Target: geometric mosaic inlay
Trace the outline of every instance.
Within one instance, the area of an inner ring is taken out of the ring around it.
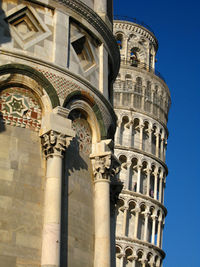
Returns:
[[[79,151],[80,151],[88,155],[91,153],[92,138],[92,134],[91,129],[88,122],[84,119],[80,118],[76,118],[72,123],[72,127],[73,129],[76,133],[76,140],[78,141],[79,145]]]
[[[37,100],[34,96],[35,95],[31,94],[29,90],[23,88],[19,88],[15,87],[16,88],[11,88],[3,90],[0,94],[0,112],[1,120],[3,120],[5,124],[24,128],[28,128],[35,131],[39,131],[39,130],[41,126],[41,108]]]
[[[21,4],[7,12],[7,16],[5,19],[8,23],[10,26],[10,30],[11,28],[12,35],[16,42],[20,45],[22,49],[26,49],[45,39],[46,38],[51,35],[51,33],[49,29],[42,20],[33,7],[28,7],[22,4]]]

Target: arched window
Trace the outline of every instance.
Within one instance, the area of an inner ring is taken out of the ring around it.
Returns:
[[[131,66],[137,67],[139,62],[138,56],[139,48],[138,47],[134,47],[130,49],[130,54]]]
[[[120,50],[122,49],[123,45],[123,35],[120,33],[119,32],[116,36],[117,43]]]

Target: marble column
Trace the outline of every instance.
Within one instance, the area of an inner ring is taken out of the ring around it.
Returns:
[[[144,125],[140,125],[139,128],[140,126],[140,145],[139,149],[142,150],[143,148],[143,133]]]
[[[157,189],[158,185],[158,172],[154,172],[154,199],[157,200],[157,191],[158,187]]]
[[[163,188],[163,172],[160,173],[159,184],[159,202],[163,203],[162,202]]]
[[[161,141],[160,154],[161,160],[164,160],[164,140],[165,140],[162,136]]]
[[[140,191],[141,175],[141,170],[142,166],[140,165],[138,165],[138,172],[137,185],[137,193],[141,192]]]
[[[115,139],[116,145],[119,144],[120,144],[120,139],[121,125],[122,122],[121,121],[117,121],[117,125],[116,132],[115,137],[116,135]]]
[[[109,140],[106,140],[94,145],[93,153],[90,157],[92,161],[94,177],[94,210],[95,228],[95,232],[94,259],[94,267],[110,267],[111,261],[110,235],[110,187],[111,177],[116,174],[118,170],[119,164],[115,157],[109,149],[109,144],[113,141]]]
[[[149,196],[150,196],[150,181],[151,169],[148,168],[147,171],[147,190],[146,195]]]
[[[160,134],[158,132],[154,135],[156,135],[156,156],[159,157],[159,146],[160,138]]]
[[[140,210],[141,209],[137,208],[135,210],[135,218],[134,233],[134,238],[137,238],[138,232],[139,217]]]
[[[130,121],[129,130],[129,146],[132,147],[132,143],[133,133],[133,121]]]
[[[132,178],[131,176],[130,178],[131,174],[131,169],[132,163],[128,161],[126,164],[127,164],[127,173],[126,177],[125,184],[127,190],[132,190],[133,189],[133,185],[131,177]]]
[[[161,247],[161,229],[162,219],[163,218],[159,217],[158,222],[158,226],[157,241],[157,246],[160,247]]]
[[[127,236],[127,219],[128,207],[125,206],[124,209],[123,224],[123,233],[122,231],[123,236]]]
[[[149,212],[145,212],[144,216],[145,216],[144,231],[144,241],[148,242],[147,241],[147,239],[148,235],[147,237],[148,233],[148,220],[150,212],[149,214]]]
[[[64,109],[59,107],[53,110],[53,112],[45,115],[42,120],[41,135],[40,133],[43,151],[45,155],[46,159],[46,183],[44,197],[44,217],[43,226],[42,245],[41,266],[60,267],[60,241],[61,219],[61,199],[62,171],[62,162],[63,154],[65,150],[68,146],[71,140],[75,133],[71,130],[71,121],[65,117],[68,112]]]
[[[149,135],[149,141],[148,139],[149,143],[149,153],[152,153],[152,137],[153,129],[149,129],[148,131]]]
[[[155,236],[156,224],[156,220],[157,216],[156,215],[152,215],[152,221],[153,219],[152,228],[152,238],[151,243],[154,244],[155,244]]]

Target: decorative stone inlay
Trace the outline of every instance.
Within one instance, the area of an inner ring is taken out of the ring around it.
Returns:
[[[45,134],[41,137],[41,141],[43,150],[46,157],[53,156],[61,156],[62,158],[63,153],[68,145],[69,145],[72,138],[73,137],[67,137],[63,134],[51,130],[51,131]]]
[[[62,3],[70,9],[77,13],[83,19],[84,19],[99,32],[101,36],[104,40],[109,50],[109,53],[111,57],[113,69],[113,81],[116,76],[117,76],[119,68],[120,62],[120,56],[116,41],[112,33],[112,32],[101,18],[93,10],[86,5],[80,1],[76,0],[55,0],[58,2]]]
[[[51,32],[46,25],[41,19],[34,8],[30,6],[28,7],[22,4],[21,4],[6,13],[7,17],[5,19],[9,24],[11,27],[12,34],[17,43],[21,46],[22,49],[26,49],[30,47],[51,35]]]
[[[72,123],[72,128],[75,132],[76,134],[76,138],[79,144],[79,151],[80,151],[88,155],[91,153],[92,137],[92,133],[90,127],[88,123],[85,119],[80,118],[76,118]]]
[[[52,84],[57,92],[58,96],[63,99],[67,99],[66,98],[70,93],[75,91],[80,92],[84,94],[84,97],[86,94],[91,101],[91,98],[98,107],[100,111],[101,116],[104,123],[107,127],[108,128],[114,131],[115,127],[115,120],[116,118],[111,105],[110,104],[97,89],[95,89],[92,87],[87,88],[79,86],[79,85],[63,77],[49,71],[36,67],[36,69],[40,71]],[[109,115],[112,114],[112,117]]]
[[[95,180],[105,179],[110,181],[112,177],[114,177],[120,170],[120,166],[118,162],[112,154],[108,154],[110,155],[102,156],[98,156],[94,158],[93,167],[94,174]]]
[[[28,90],[23,88],[19,88],[15,87],[17,88],[11,88],[3,90],[0,95],[0,107],[1,117],[5,124],[24,128],[28,128],[32,130],[39,131],[39,130],[41,126],[41,107],[34,95]]]
[[[63,99],[65,99],[68,94],[73,91],[78,90],[82,90],[82,88],[76,84],[68,80],[63,77],[59,76],[54,73],[43,70],[44,69],[36,68],[42,73],[43,73],[46,78],[50,81],[57,91],[59,97],[60,97]]]

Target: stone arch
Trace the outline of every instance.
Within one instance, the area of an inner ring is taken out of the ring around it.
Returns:
[[[128,126],[130,119],[127,113],[127,115],[124,114],[121,118],[122,118],[121,121],[122,121],[120,131],[120,140],[119,142],[120,144],[126,146],[124,145],[128,145],[127,143],[128,137],[128,133],[129,133],[128,129],[127,125]]]
[[[118,46],[120,50],[123,49],[124,35],[124,33],[120,31],[115,33],[115,37],[117,41]]]
[[[120,197],[117,203],[116,210],[117,214],[116,223],[116,231],[119,236],[122,236],[123,234],[123,224],[124,212],[125,200],[121,197]]]
[[[119,175],[120,179],[124,184],[124,186],[127,190],[126,182],[129,177],[127,177],[127,156],[121,153],[120,153],[119,157],[118,157],[121,164],[121,170]]]
[[[127,204],[128,208],[127,217],[127,236],[132,237],[134,237],[134,227],[136,220],[136,212],[137,204],[135,200],[136,199],[130,199]]]
[[[77,109],[81,110],[87,114],[87,120],[90,125],[92,132],[92,142],[98,142],[101,140],[106,139],[109,135],[109,129],[106,129],[101,112],[97,104],[96,104],[94,99],[90,96],[80,91],[75,91],[68,95],[63,104],[63,106],[69,109],[70,111],[74,109]]]
[[[132,265],[133,259],[133,255],[134,253],[132,248],[130,247],[126,247],[125,250],[125,258],[126,262],[125,262],[127,267],[131,267]]]
[[[15,226],[10,228],[10,231],[17,232],[23,225],[23,229],[32,229],[34,235],[39,237],[38,244],[34,249],[34,253],[41,254],[41,243],[43,219],[45,175],[45,166],[42,156],[40,139],[37,132],[30,131],[30,129],[39,131],[42,114],[53,109],[60,104],[56,91],[49,81],[39,72],[28,66],[20,64],[9,64],[0,67],[0,98],[1,102],[0,106],[4,109],[0,111],[5,111],[5,105],[7,105],[6,110],[9,115],[7,120],[6,127],[1,131],[0,142],[1,150],[6,152],[6,154],[11,156],[1,159],[1,166],[5,166],[9,161],[9,170],[18,178],[10,180],[10,186],[14,189],[10,199],[13,203],[20,202],[20,209],[9,206],[5,212],[11,214],[16,217]],[[31,237],[32,232],[28,231],[26,234],[27,238],[27,246],[31,248]],[[37,217],[34,211],[36,204],[38,206]],[[19,187],[22,192],[26,192],[26,194],[18,194]],[[20,249],[17,243],[14,246],[16,250]],[[8,224],[12,225],[12,221],[8,217]],[[35,262],[38,266],[40,263]],[[32,253],[30,248],[30,254]],[[1,112],[2,114],[7,115]]]
[[[16,74],[23,75],[24,77],[28,77],[37,82],[41,88],[43,88],[48,96],[49,97],[52,108],[56,108],[55,107],[60,105],[59,99],[56,91],[52,85],[48,80],[42,73],[31,67],[26,65],[20,64],[5,64],[7,65],[0,66],[0,82],[2,80],[1,76],[6,75],[10,75],[4,78],[3,77],[3,81],[4,83],[8,83],[12,81]],[[23,84],[23,82],[21,79],[21,83]]]

